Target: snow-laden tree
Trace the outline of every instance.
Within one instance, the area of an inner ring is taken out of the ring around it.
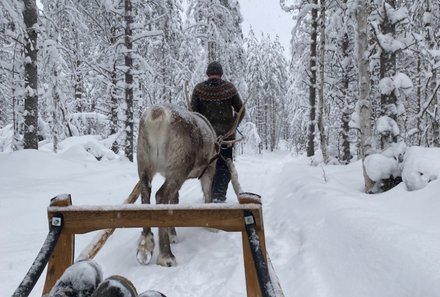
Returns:
[[[307,70],[303,73],[308,90],[308,126],[307,149],[307,156],[314,156],[315,152],[316,117],[317,99],[318,65],[317,61],[318,57],[318,25],[319,21],[318,16],[318,0],[307,0],[293,1],[292,5],[284,0],[280,0],[281,7],[287,12],[291,13],[295,22],[295,26],[292,32],[292,60],[296,55],[300,55],[302,64],[307,66]],[[297,48],[304,48],[308,46],[308,50],[302,52]]]
[[[408,40],[404,40],[402,34],[402,30],[397,27],[404,25],[408,17],[406,12],[402,7],[398,7],[395,0],[378,1],[377,5],[373,6],[373,11],[370,19],[373,30],[374,52],[377,60],[377,64],[375,74],[378,73],[378,80],[375,85],[379,93],[380,99],[380,109],[379,116],[376,123],[376,130],[378,134],[378,141],[379,145],[382,150],[388,148],[391,144],[402,140],[402,118],[405,112],[403,103],[398,95],[400,78],[403,74],[397,71],[397,53],[408,46]]]
[[[11,110],[14,129],[14,142],[12,145],[15,149],[20,147],[38,149],[38,67],[37,62],[38,44],[37,40],[38,32],[38,14],[36,2],[31,0],[17,1],[6,0],[1,2],[0,7],[0,44],[5,46],[0,49],[0,54],[10,59],[1,62],[0,70],[5,81],[1,82],[1,89],[6,90],[3,96],[9,95],[12,100],[4,105]],[[0,116],[7,119],[9,113],[4,106]],[[8,97],[5,98],[4,101],[8,101]]]
[[[182,12],[181,1],[176,1],[169,0],[165,1],[149,1],[150,6],[145,22],[149,31],[159,31],[163,33],[159,35],[146,38],[139,41],[139,52],[138,56],[143,66],[147,65],[145,73],[139,73],[140,82],[143,88],[141,101],[145,100],[140,106],[144,109],[146,105],[153,103],[164,102],[175,103],[183,100],[182,92],[185,79],[184,77],[185,65],[181,63],[179,53],[181,49],[183,37],[182,25]],[[149,98],[148,102],[144,98]]]
[[[23,36],[24,30],[22,10],[23,3],[16,1],[1,1],[0,4],[0,123],[2,128],[10,123],[12,123],[13,135],[11,142],[7,144],[13,151],[23,147],[24,113],[24,65],[23,61],[24,43]]]
[[[23,17],[25,26],[24,41],[24,62],[25,66],[24,77],[24,94],[25,92],[24,115],[23,148],[27,149],[38,149],[38,81],[37,58],[37,54],[38,50],[37,45],[37,32],[38,14],[35,0],[23,0]]]
[[[246,58],[245,79],[249,84],[248,92],[251,99],[247,107],[247,115],[255,125],[260,134],[265,124],[262,117],[261,108],[262,103],[261,100],[261,89],[264,81],[264,77],[261,68],[262,58],[260,50],[260,44],[258,40],[255,36],[254,32],[251,28],[245,40],[246,50]],[[258,144],[260,154],[262,151],[262,145],[261,138]]]
[[[287,93],[287,63],[283,53],[284,50],[279,42],[277,36],[273,42],[269,36],[262,36],[260,41],[256,38],[252,30],[246,40],[246,54],[247,58],[246,63],[245,79],[249,86],[249,94],[251,98],[247,108],[249,117],[251,122],[255,123],[261,139],[260,146],[260,150],[265,149],[274,150],[278,145],[279,140],[288,133],[289,129],[287,127],[289,119],[287,106],[284,104]]]
[[[43,46],[43,65],[40,69],[42,73],[45,73],[44,80],[41,87],[43,90],[42,99],[44,107],[44,117],[49,122],[50,133],[47,138],[53,143],[53,151],[57,152],[59,148],[58,144],[68,135],[72,136],[72,133],[65,133],[70,129],[66,115],[65,102],[66,104],[66,92],[62,89],[65,87],[66,75],[64,71],[66,66],[62,58],[55,41],[51,39],[45,39]]]
[[[360,135],[360,149],[363,167],[364,185],[365,192],[370,192],[374,186],[373,182],[367,173],[365,163],[365,158],[369,156],[371,153],[373,137],[372,133],[371,112],[372,106],[370,96],[370,73],[368,61],[368,29],[368,15],[369,9],[368,0],[362,0],[357,3],[355,10],[357,22],[356,32],[357,34],[357,57],[359,84],[359,91],[358,112]]]
[[[243,36],[241,27],[242,19],[238,0],[188,0],[186,34],[192,34],[197,37],[196,42],[200,42],[202,47],[202,51],[199,55],[199,60],[203,57],[203,74],[206,69],[206,65],[210,62],[216,60],[222,64],[225,78],[235,84],[242,95],[246,92],[246,86],[243,79],[244,60],[243,53]],[[203,79],[203,76],[198,78]]]
[[[413,49],[415,54],[415,58],[412,62],[414,70],[412,74],[415,79],[415,95],[417,99],[411,107],[410,112],[417,115],[409,121],[413,129],[409,131],[409,141],[414,144],[418,145],[435,146],[440,146],[440,128],[439,124],[440,120],[439,108],[440,92],[440,77],[438,74],[440,59],[440,7],[436,1],[427,0],[420,3],[406,3],[409,13],[412,33],[415,37],[416,43]]]
[[[326,165],[329,161],[329,158],[327,146],[326,125],[324,117],[325,110],[326,104],[324,97],[324,91],[326,79],[325,78],[325,70],[326,42],[326,9],[327,9],[325,0],[320,0],[319,13],[319,28],[319,60],[319,75],[318,98],[319,106],[318,110],[317,125],[319,130],[320,146],[323,158],[323,161]]]
[[[325,85],[327,88],[325,93],[328,100],[326,107],[328,108],[328,136],[329,144],[338,148],[336,156],[341,164],[347,164],[356,156],[357,134],[355,129],[350,123],[354,112],[358,89],[357,84],[357,70],[355,58],[355,29],[356,23],[352,7],[349,7],[347,0],[343,0],[339,5],[333,5],[329,7],[328,21],[326,35],[327,37],[326,64],[325,78],[327,82]]]
[[[375,121],[376,148],[384,154],[397,160],[397,168],[403,160],[404,151],[401,149],[404,145],[407,128],[406,123],[408,100],[407,95],[412,91],[412,81],[408,76],[407,67],[403,67],[405,52],[414,42],[413,36],[406,34],[409,29],[408,12],[401,2],[384,0],[373,3],[369,21],[371,29],[371,72],[373,103],[373,109]],[[376,189],[387,190],[401,181],[400,173],[397,169],[393,174],[386,178],[376,181]]]

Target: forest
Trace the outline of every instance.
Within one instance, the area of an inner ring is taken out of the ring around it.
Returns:
[[[327,164],[347,164],[362,159],[364,164],[365,192],[376,192],[389,189],[401,180],[399,171],[407,146],[440,147],[440,91],[440,2],[436,0],[411,1],[399,0],[280,0],[279,6],[292,17],[292,32],[290,48],[285,50],[277,37],[250,32],[244,36],[242,28],[243,18],[239,0],[66,0],[37,2],[33,0],[2,0],[0,4],[0,153],[26,149],[38,149],[39,145],[50,143],[56,153],[60,142],[68,137],[97,134],[116,153],[133,161],[138,120],[144,110],[155,103],[166,102],[186,106],[186,100],[195,85],[204,79],[207,62],[216,60],[222,63],[226,79],[234,83],[243,99],[248,98],[246,117],[238,129],[244,140],[237,147],[248,146],[259,152],[276,150],[282,145],[296,153],[303,153],[319,162]],[[376,178],[368,174],[368,165],[390,160],[390,174]]]

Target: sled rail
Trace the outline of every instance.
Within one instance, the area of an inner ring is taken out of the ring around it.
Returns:
[[[92,206],[73,206],[70,195],[63,195],[53,199],[48,209],[48,218],[51,223],[52,218],[63,217],[63,229],[48,264],[47,274],[43,291],[43,295],[48,293],[67,267],[74,263],[75,235],[104,229],[115,228],[169,227],[205,227],[219,229],[229,232],[241,232],[242,236],[243,251],[247,296],[258,297],[262,296],[254,262],[244,220],[244,213],[252,213],[259,238],[263,255],[266,255],[262,210],[261,204],[244,200],[236,204],[207,204],[185,205],[126,205]]]

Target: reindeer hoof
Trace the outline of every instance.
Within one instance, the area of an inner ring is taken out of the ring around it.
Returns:
[[[151,260],[154,248],[154,237],[152,233],[150,233],[146,234],[142,233],[138,241],[138,247],[136,257],[139,263],[145,265],[149,264]]]
[[[175,259],[174,255],[171,254],[171,255],[160,254],[158,257],[157,262],[158,265],[166,267],[173,267],[177,265],[176,259]]]

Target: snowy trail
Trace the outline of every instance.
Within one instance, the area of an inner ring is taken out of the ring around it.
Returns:
[[[402,185],[384,194],[370,196],[362,193],[362,176],[359,162],[346,166],[311,167],[309,158],[293,157],[288,152],[274,152],[261,155],[244,155],[237,158],[236,165],[243,190],[262,195],[267,248],[286,297],[381,296],[393,297],[412,296],[437,296],[440,289],[440,216],[439,181],[434,182],[418,192],[408,192]],[[94,205],[119,204],[127,197],[137,180],[136,166],[124,160],[97,162],[78,149],[56,156],[45,152],[22,151],[11,154],[0,154],[0,278],[0,296],[10,296],[29,268],[48,232],[46,209],[50,198],[61,193],[71,193],[75,205]],[[175,267],[166,268],[151,264],[143,267],[136,262],[135,251],[140,229],[117,229],[95,259],[103,266],[104,278],[116,273],[131,279],[139,291],[150,289],[161,291],[169,297],[201,296],[218,297],[246,296],[240,233],[211,232],[203,228],[177,228],[179,242],[171,246],[179,264]],[[186,181],[181,190],[181,204],[193,204],[204,203],[198,180]],[[90,233],[76,237],[76,256],[86,246],[94,234]],[[40,296],[45,273],[30,296]],[[228,193],[228,203],[236,203],[235,196],[231,186]],[[158,189],[163,179],[157,176],[153,182],[153,192]]]

